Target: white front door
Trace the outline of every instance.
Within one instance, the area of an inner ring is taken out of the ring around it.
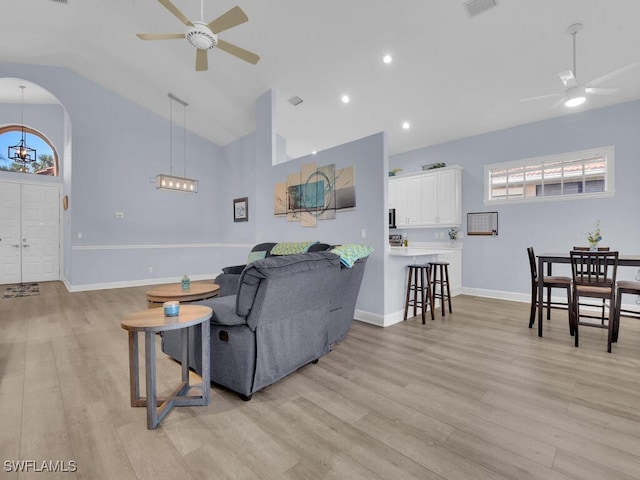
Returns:
[[[60,280],[59,214],[60,190],[58,186],[4,183],[0,183],[0,197],[5,205],[4,197],[8,197],[6,204],[13,206],[10,210],[3,208],[0,220],[0,258],[3,267],[0,276],[2,283],[15,283]],[[5,234],[8,240],[5,244]]]
[[[2,182],[0,185],[0,284],[9,283],[20,283],[21,277],[21,185],[16,183],[6,183]]]

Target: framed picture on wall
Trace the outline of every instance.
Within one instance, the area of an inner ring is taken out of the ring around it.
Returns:
[[[248,221],[248,197],[244,197],[242,198],[238,198],[233,200],[234,222],[244,222]]]

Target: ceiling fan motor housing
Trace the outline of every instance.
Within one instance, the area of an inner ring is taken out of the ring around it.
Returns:
[[[199,49],[205,50],[215,48],[217,44],[217,35],[211,32],[211,30],[207,27],[205,23],[194,21],[193,26],[188,28],[185,34],[185,36],[191,45]]]

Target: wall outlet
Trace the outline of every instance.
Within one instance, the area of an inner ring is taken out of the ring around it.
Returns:
[[[124,217],[124,212],[115,212],[115,218],[119,219],[123,219]]]
[[[152,266],[149,266],[148,269],[148,273],[153,273],[153,269],[154,270]]]
[[[77,234],[77,238],[80,239],[82,239],[83,235],[81,232],[78,232]]]
[[[438,239],[438,232],[435,232],[434,234],[434,238],[437,239]]]
[[[364,239],[366,238],[366,229],[361,229],[361,238]]]

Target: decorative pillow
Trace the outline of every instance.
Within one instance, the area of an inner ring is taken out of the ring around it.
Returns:
[[[249,253],[248,258],[246,264],[248,264],[252,263],[257,260],[264,259],[266,256],[267,252],[265,251],[254,251]]]
[[[289,242],[277,243],[272,249],[270,253],[272,255],[287,255],[294,254],[307,253],[308,248],[318,243],[318,241],[314,241],[310,242]]]
[[[332,249],[331,252],[339,256],[342,264],[349,268],[352,268],[354,263],[359,259],[367,257],[375,250],[367,245],[359,244],[348,244],[338,246]]]

